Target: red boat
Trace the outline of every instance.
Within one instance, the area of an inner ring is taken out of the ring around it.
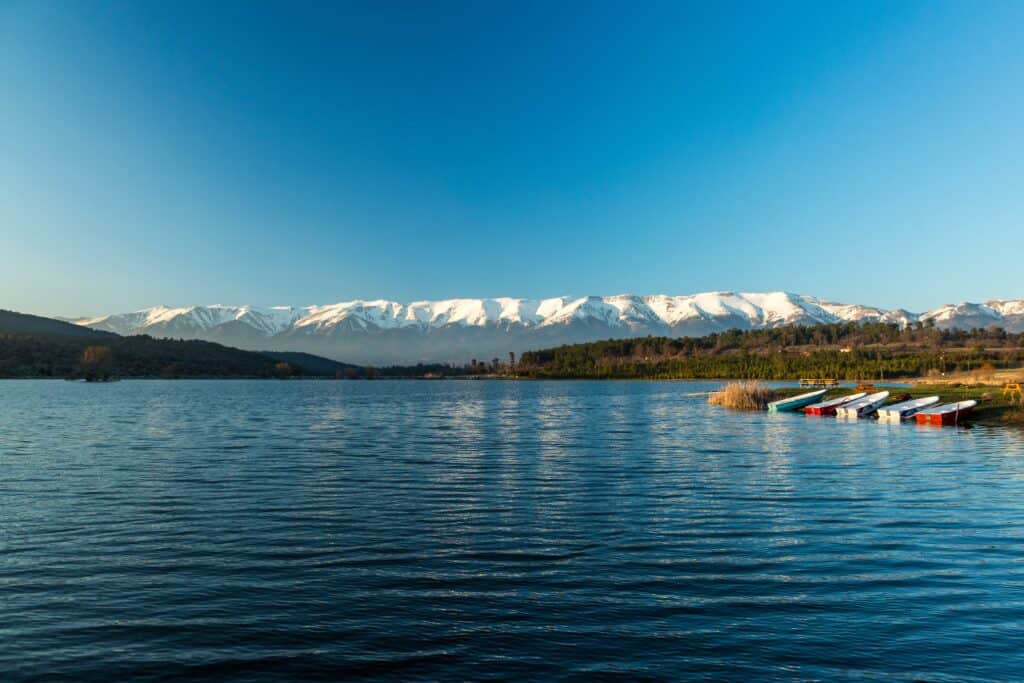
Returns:
[[[974,399],[940,405],[920,412],[914,416],[918,424],[945,425],[955,425],[964,419],[978,403]]]
[[[866,396],[866,392],[862,392],[836,398],[821,402],[812,404],[805,408],[805,413],[811,415],[835,415],[837,408],[848,403]]]

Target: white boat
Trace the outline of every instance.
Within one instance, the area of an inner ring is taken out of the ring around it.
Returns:
[[[813,415],[834,415],[838,407],[860,399],[866,396],[866,392],[859,392],[808,405],[805,409],[805,413]]]
[[[815,401],[826,393],[828,389],[823,389],[771,402],[767,404],[768,410],[772,412],[791,411],[802,408]]]
[[[888,391],[881,391],[869,395],[865,397],[842,406],[837,409],[837,416],[842,417],[863,417],[874,413],[888,398],[890,394]]]
[[[939,402],[939,396],[931,396],[927,397],[914,399],[882,407],[878,409],[878,416],[880,420],[884,420],[898,422],[911,417],[920,411]]]

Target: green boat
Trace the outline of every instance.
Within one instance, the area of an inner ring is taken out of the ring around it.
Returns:
[[[813,403],[827,392],[827,389],[821,389],[792,397],[771,402],[767,406],[770,412],[794,411],[804,407]]]

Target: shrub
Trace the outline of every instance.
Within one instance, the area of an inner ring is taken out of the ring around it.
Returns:
[[[767,403],[775,399],[775,392],[762,383],[754,381],[729,383],[721,391],[712,393],[709,397],[708,402],[713,405],[717,405],[731,408],[747,410],[760,410],[765,408]]]

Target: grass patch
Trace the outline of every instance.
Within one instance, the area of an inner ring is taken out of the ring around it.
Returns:
[[[1018,405],[1018,406],[1004,410],[1000,418],[1003,423],[1015,426],[1015,427],[1024,428],[1024,407]]]
[[[754,381],[746,381],[744,382],[734,382],[727,385],[721,390],[710,395],[708,400],[709,404],[744,410],[764,410],[769,402],[776,399],[777,393],[762,383]]]

